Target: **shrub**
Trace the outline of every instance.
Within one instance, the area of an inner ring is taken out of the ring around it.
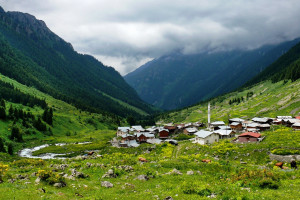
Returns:
[[[37,174],[38,177],[43,181],[49,184],[60,183],[66,184],[65,183],[65,178],[60,175],[51,171],[41,170],[39,170]]]
[[[188,182],[184,182],[182,187],[183,193],[188,194],[197,194],[201,196],[208,196],[212,194],[211,190],[208,188],[204,186],[201,186],[195,183],[191,182],[187,183]]]
[[[279,184],[276,182],[269,179],[264,179],[259,182],[259,187],[264,189],[265,188],[273,189],[277,189],[279,188]]]
[[[15,161],[14,160],[13,165],[18,167],[31,166],[41,166],[45,165],[46,162],[44,160],[40,159],[36,160],[38,159],[22,159],[20,160]]]

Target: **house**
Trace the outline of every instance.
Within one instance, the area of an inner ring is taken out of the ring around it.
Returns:
[[[292,125],[296,123],[300,123],[300,120],[296,119],[288,119],[286,122],[286,126],[291,127],[292,127]]]
[[[229,126],[218,126],[219,129],[224,130],[231,130],[231,127]]]
[[[122,136],[124,134],[128,134],[130,129],[130,127],[118,127],[117,131],[116,135],[117,133],[117,137]]]
[[[257,142],[261,140],[261,134],[252,132],[246,132],[238,136],[238,142],[242,143],[251,142]]]
[[[167,129],[160,129],[158,135],[160,139],[167,139],[169,136],[169,130]]]
[[[136,138],[136,140],[141,143],[144,142],[145,142],[149,139],[153,139],[155,138],[154,134],[147,132],[137,132],[136,134],[135,132]]]
[[[292,116],[278,116],[275,118],[280,119],[292,119]]]
[[[269,130],[271,126],[268,124],[260,124],[257,128],[261,131]]]
[[[197,128],[202,127],[204,127],[204,124],[200,122],[197,122],[193,123],[193,126]]]
[[[206,144],[211,144],[215,142],[218,142],[219,140],[219,134],[213,132],[202,130],[199,131],[195,133],[196,136],[193,143],[198,143],[203,145]]]
[[[128,134],[124,134],[120,137],[122,138],[121,141],[122,142],[133,140],[137,140],[136,139],[135,135]]]
[[[264,124],[266,123],[271,124],[273,120],[270,118],[263,117],[265,118],[263,118],[255,117],[251,120],[254,122]]]
[[[185,128],[183,132],[184,134],[188,135],[192,135],[198,131],[198,129],[194,127],[192,128]]]
[[[235,122],[236,123],[241,123],[245,121],[246,120],[244,120],[240,118],[231,118],[233,119],[229,119],[229,122],[230,124]]]
[[[250,123],[248,124],[247,124],[245,128],[247,129],[252,128],[256,128],[261,125],[258,123]]]
[[[169,131],[169,133],[175,133],[177,129],[177,127],[173,125],[172,126],[168,125],[163,127],[165,128],[163,129],[168,129]]]
[[[278,125],[282,124],[282,119],[278,119],[278,118],[274,120],[273,119],[273,124]]]
[[[144,132],[145,130],[142,126],[138,125],[134,125],[136,126],[131,126],[131,130],[129,131],[136,132]]]
[[[219,128],[217,127],[222,126],[224,126],[226,124],[222,121],[217,121],[213,122],[210,124],[213,129],[214,130],[218,130]]]
[[[296,123],[295,122],[292,126],[293,129],[296,130],[300,130],[300,122]]]
[[[238,132],[242,130],[243,128],[242,123],[240,122],[232,122],[230,125],[231,129]]]
[[[135,135],[125,134],[121,136],[122,138],[119,145],[121,146],[119,147],[135,147],[139,145],[136,143],[136,139]]]
[[[220,129],[213,132],[219,134],[219,139],[225,139],[235,137],[235,132],[232,130],[222,129]]]

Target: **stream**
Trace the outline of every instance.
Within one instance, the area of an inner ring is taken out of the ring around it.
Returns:
[[[38,156],[33,156],[32,153],[39,150],[47,147],[51,145],[47,144],[44,144],[44,145],[37,146],[32,148],[26,148],[19,151],[18,155],[21,157],[31,158],[48,159],[66,159],[66,157],[62,157],[68,154],[64,154],[48,153],[42,154]],[[66,143],[58,143],[53,145],[57,146],[63,146],[68,144]],[[82,142],[80,143],[70,143],[73,144],[87,144],[92,142]],[[60,157],[57,157],[58,156]]]

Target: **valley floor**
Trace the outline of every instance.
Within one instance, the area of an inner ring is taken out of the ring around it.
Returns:
[[[115,148],[108,145],[109,138],[98,135],[104,143],[84,144],[78,146],[68,145],[55,149],[57,153],[73,152],[74,148],[81,149],[99,149],[92,155],[85,155],[63,160],[45,160],[21,158],[17,157],[11,162],[1,161],[0,170],[3,183],[0,184],[0,199],[164,199],[170,196],[174,199],[206,199],[211,198],[224,199],[297,199],[300,195],[300,171],[291,169],[288,163],[283,165],[290,168],[283,170],[274,166],[275,162],[270,160],[268,153],[278,148],[300,148],[300,133],[285,127],[275,126],[273,131],[262,133],[267,138],[260,143],[236,144],[226,140],[210,145],[204,145],[193,144],[189,141],[181,141],[178,146],[167,144],[156,145],[144,144],[137,148]],[[140,157],[145,158],[148,162],[139,161]],[[210,163],[201,162],[204,159],[210,159]],[[114,135],[113,130],[106,135]],[[109,182],[114,186],[109,188]],[[3,161],[5,154],[1,154]],[[100,141],[95,136],[95,141]]]

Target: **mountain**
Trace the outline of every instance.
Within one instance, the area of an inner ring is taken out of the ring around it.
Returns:
[[[147,115],[153,112],[152,107],[142,101],[137,94],[134,89],[127,84],[117,71],[110,67],[105,66],[100,62],[91,56],[77,53],[73,48],[71,44],[66,42],[50,30],[43,21],[37,19],[32,15],[19,12],[6,12],[0,7],[0,73],[28,86],[34,87],[58,99],[63,100],[81,109],[101,113],[113,113],[120,116],[125,116],[129,115],[140,116]]]
[[[196,103],[231,91],[238,88],[260,72],[300,41],[300,39],[286,42],[276,45],[269,45],[253,50],[235,50],[224,52],[205,53],[190,55],[185,55],[178,53],[160,57],[149,62],[124,77],[127,82],[135,89],[143,100],[153,105],[167,110],[185,107]]]
[[[294,81],[300,78],[300,43],[299,43],[293,47],[287,52],[277,60],[260,73],[252,79],[246,83],[246,86],[252,85],[256,83],[258,83],[264,80],[272,80],[273,82],[277,82],[277,81],[290,79]]]

